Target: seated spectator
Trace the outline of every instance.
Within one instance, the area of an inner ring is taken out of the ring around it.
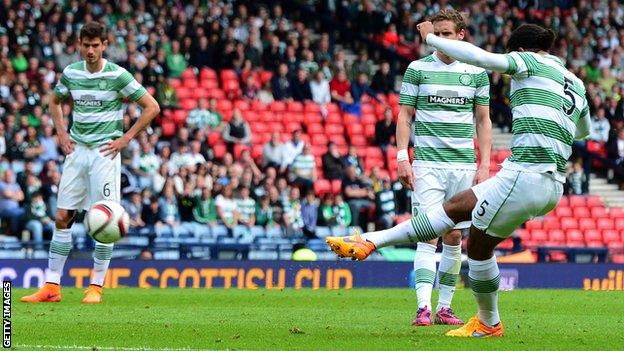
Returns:
[[[184,56],[180,51],[180,43],[176,40],[171,41],[171,53],[168,54],[166,58],[166,64],[169,71],[170,77],[176,78],[180,77],[182,73],[188,66],[187,60]]]
[[[580,162],[574,162],[572,169],[568,171],[567,179],[566,180],[568,184],[569,190],[569,194],[580,195],[584,193],[583,188],[583,184],[587,181],[586,176],[583,170],[582,163]]]
[[[178,197],[178,206],[180,217],[181,226],[186,233],[195,233],[201,235],[198,231],[199,227],[198,229],[195,224],[193,209],[194,211],[196,199],[199,191],[200,190],[195,188],[195,184],[191,182],[186,182],[183,186],[183,191]]]
[[[322,161],[323,173],[325,177],[330,180],[342,179],[344,176],[344,165],[341,156],[337,147],[334,142],[328,142],[328,150],[322,157]]]
[[[203,225],[207,225],[211,227],[217,224],[217,212],[216,207],[215,200],[212,196],[210,188],[206,187],[202,189],[202,193],[195,203],[195,207],[193,208],[193,212],[194,220],[199,223]]]
[[[340,70],[335,77],[331,80],[330,85],[330,89],[332,100],[336,101],[339,105],[342,110],[349,113],[360,115],[360,106],[356,102],[353,97],[351,91],[351,85],[344,70]]]
[[[267,227],[273,225],[273,211],[270,202],[269,195],[262,195],[256,207],[255,213],[256,225]]]
[[[283,144],[282,151],[283,158],[282,164],[280,168],[280,173],[284,174],[286,170],[292,163],[297,156],[302,153],[305,144],[301,138],[301,130],[295,130],[292,135],[292,139]]]
[[[364,73],[369,77],[373,72],[373,62],[369,59],[367,50],[361,50],[358,55],[357,60],[352,63],[350,71],[350,75],[351,79],[355,79],[360,73]]]
[[[4,176],[0,184],[0,218],[3,220],[8,220],[10,228],[11,234],[15,236],[19,236],[22,222],[25,212],[24,208],[20,207],[19,203],[25,199],[24,194],[19,185],[16,183],[13,171],[10,168],[4,171]]]
[[[352,225],[364,228],[367,222],[367,216],[365,210],[362,217],[360,212],[367,209],[371,204],[371,200],[375,199],[373,191],[369,187],[356,173],[356,169],[352,164],[346,168],[346,176],[342,182],[342,189],[346,200],[350,208],[352,217]]]
[[[53,126],[47,126],[43,127],[43,135],[39,139],[40,144],[43,150],[39,157],[40,162],[45,162],[49,160],[58,160],[60,156],[58,150],[58,146],[54,132]]]
[[[229,123],[224,126],[222,133],[222,138],[225,142],[228,148],[228,152],[233,153],[234,147],[235,144],[244,145],[249,145],[251,138],[251,130],[248,123],[244,120],[242,114],[238,109],[234,109],[232,119]]]
[[[324,195],[322,203],[319,207],[318,213],[317,220],[319,226],[325,226],[329,227],[337,224],[336,215],[334,211],[334,200],[332,195],[328,193]]]
[[[181,168],[185,168],[194,165],[194,161],[190,152],[189,145],[185,142],[179,143],[179,150],[171,154],[171,158],[169,163],[171,166],[173,171],[177,171]]]
[[[239,220],[239,212],[235,201],[232,196],[233,191],[231,185],[226,185],[223,189],[222,193],[216,197],[215,202],[219,223],[224,225],[228,228],[228,232],[231,237],[232,231],[234,227],[238,224]]]
[[[192,140],[190,144],[190,157],[191,163],[189,167],[193,172],[196,170],[196,166],[204,164],[206,160],[205,156],[201,153],[201,142],[198,140]]]
[[[297,74],[295,78],[292,82],[291,85],[292,96],[294,101],[304,102],[305,101],[312,100],[312,95],[310,86],[310,82],[308,80],[308,74],[305,70],[301,68],[297,70]]]
[[[271,81],[272,90],[273,94],[273,98],[278,101],[284,100],[291,101],[293,97],[292,85],[289,77],[289,73],[288,66],[283,63],[279,65],[277,73],[273,77]]]
[[[187,126],[192,129],[202,129],[220,131],[223,126],[221,126],[223,119],[222,115],[216,110],[216,99],[211,99],[209,104],[205,98],[200,98],[198,102],[198,107],[189,112],[187,119]]]
[[[357,77],[351,84],[351,94],[355,103],[360,103],[363,96],[367,95],[377,101],[380,101],[376,94],[370,87],[368,83],[368,76],[362,72],[357,75]]]
[[[144,205],[142,211],[141,218],[145,225],[148,233],[157,233],[159,229],[157,230],[162,224],[160,220],[160,204],[159,200],[157,196],[149,196],[147,204],[144,201]]]
[[[269,104],[273,102],[275,100],[272,92],[271,81],[266,81],[260,90],[257,95],[258,100],[264,104]]]
[[[336,218],[336,224],[341,227],[348,227],[353,223],[354,225],[357,224],[357,219],[352,216],[352,212],[349,204],[345,203],[342,195],[338,193],[335,197],[333,210],[335,214]]]
[[[381,230],[389,228],[393,226],[396,208],[395,198],[390,179],[387,176],[382,179],[382,187],[375,195],[375,200],[377,215],[377,230]]]
[[[178,99],[174,88],[164,76],[158,76],[158,83],[156,89],[156,94],[155,98],[159,104],[163,111],[169,109],[169,110],[174,109],[178,107]]]
[[[146,223],[141,218],[144,206],[142,202],[141,195],[137,190],[131,193],[129,200],[123,200],[122,205],[128,214],[129,218],[129,222],[128,235],[138,235],[143,228],[146,227]]]
[[[175,195],[174,184],[169,182],[165,184],[163,194],[159,201],[159,221],[160,225],[157,224],[156,229],[156,235],[159,236],[172,235],[177,238],[182,232],[180,225],[180,214],[178,206],[178,201]]]
[[[375,126],[375,144],[380,146],[381,150],[385,153],[388,145],[395,145],[396,131],[396,123],[394,122],[392,109],[388,107],[384,111],[384,119],[377,122]]]
[[[383,61],[381,64],[379,69],[375,73],[372,78],[371,85],[371,89],[377,93],[389,94],[394,92],[395,82],[395,78],[390,72],[390,65],[387,61]]]
[[[271,138],[263,147],[263,161],[262,168],[271,167],[278,168],[282,165],[284,156],[283,155],[283,145],[279,139],[280,135],[276,132],[271,133]]]
[[[319,70],[319,66],[318,64],[314,59],[314,54],[311,50],[307,49],[305,49],[302,54],[303,58],[299,65],[300,69],[303,69],[307,74],[309,76],[313,74]]]
[[[389,24],[387,28],[386,32],[383,33],[382,42],[383,45],[393,50],[396,50],[399,43],[399,37],[396,29],[396,25],[394,24]]]
[[[323,106],[331,102],[331,96],[329,82],[325,78],[323,72],[319,70],[314,73],[314,79],[310,83],[310,88],[312,96],[312,100],[318,104]]]
[[[605,115],[605,108],[600,108],[596,111],[596,115],[592,117],[591,128],[590,139],[594,141],[599,142],[603,144],[607,142],[609,137],[610,128],[610,124]]]
[[[308,191],[305,198],[301,204],[301,216],[303,220],[303,226],[302,230],[307,239],[316,238],[315,232],[317,224],[317,219],[319,206],[318,201],[313,191]]]
[[[352,145],[350,145],[348,149],[348,151],[347,155],[343,156],[343,163],[345,168],[352,166],[355,168],[356,174],[357,175],[359,176],[363,174],[363,170],[362,163],[359,156],[357,154],[356,147]]]
[[[244,97],[250,100],[255,100],[258,96],[258,94],[260,90],[258,85],[253,75],[250,75],[245,78],[242,89],[243,98]]]
[[[239,223],[245,226],[250,227],[255,226],[255,219],[256,201],[250,197],[250,189],[247,187],[241,187],[239,193],[239,198],[235,199],[236,207],[239,213]]]
[[[284,232],[285,236],[290,237],[294,237],[303,235],[303,228],[304,224],[301,210],[300,191],[297,187],[291,188],[287,199],[283,202],[284,214],[284,224],[285,228]]]
[[[27,204],[28,208],[27,209],[26,220],[27,218],[26,229],[31,233],[31,240],[36,242],[35,248],[39,249],[43,249],[43,235],[45,231],[47,236],[51,237],[55,223],[47,214],[47,208],[41,193],[37,192],[31,196],[31,200]]]
[[[311,190],[317,177],[316,172],[316,167],[315,158],[311,151],[311,147],[308,143],[303,148],[303,153],[295,157],[295,158],[291,166],[291,183],[301,188],[305,192]]]

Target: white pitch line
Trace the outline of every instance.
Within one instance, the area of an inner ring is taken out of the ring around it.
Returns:
[[[15,344],[12,346],[19,348],[33,349],[70,350],[77,350],[120,351],[216,351],[213,349],[205,349],[183,348],[167,348],[169,347],[162,348],[140,347],[123,347],[101,346],[62,345],[41,345],[19,344]]]

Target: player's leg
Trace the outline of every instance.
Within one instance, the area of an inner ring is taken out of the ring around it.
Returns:
[[[87,197],[87,185],[86,174],[84,170],[84,149],[77,145],[75,151],[66,157],[59,186],[57,208],[55,219],[55,226],[50,246],[46,284],[37,293],[22,297],[19,301],[26,302],[55,302],[61,300],[60,283],[63,272],[64,266],[72,246],[71,228],[76,214],[76,209],[81,208]]]
[[[470,285],[478,305],[478,314],[469,321],[464,327],[448,332],[448,336],[477,337],[503,336],[503,329],[498,310],[498,292],[500,276],[494,253],[495,247],[510,235],[517,228],[528,219],[545,214],[555,207],[562,194],[562,184],[550,179],[547,175],[509,171],[503,170],[496,175],[495,181],[486,186],[480,186],[472,187],[479,199],[473,213],[473,223],[468,241],[469,273]]]
[[[121,190],[120,186],[121,182],[121,159],[119,154],[113,159],[102,156],[98,149],[92,149],[90,156],[92,162],[89,171],[89,196],[91,204],[103,200],[108,200],[116,202],[120,202]],[[82,303],[100,303],[102,300],[102,288],[112,255],[113,248],[113,244],[106,244],[95,242],[94,263],[89,288]]]
[[[418,242],[414,259],[414,267],[415,287],[418,306],[415,317],[412,322],[412,326],[428,326],[432,324],[432,305],[431,298],[436,272],[435,254],[437,247],[438,237],[427,242]],[[416,216],[420,211],[425,211],[432,206],[439,205],[443,203],[446,192],[446,178],[440,176],[440,170],[428,168],[420,168],[414,167],[413,171],[414,175],[414,190],[412,194],[412,217]]]
[[[461,267],[461,248],[462,230],[470,228],[470,222],[460,222],[455,226],[454,230],[443,235],[443,248],[438,271],[439,279],[439,287],[440,291],[435,320],[436,324],[457,325],[463,324],[463,321],[457,317],[451,308],[451,304],[454,294],[457,281]],[[467,189],[471,188],[476,172],[473,170],[444,170],[445,174],[443,178],[447,179],[447,199],[458,193]]]

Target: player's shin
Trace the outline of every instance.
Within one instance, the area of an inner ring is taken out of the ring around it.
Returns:
[[[378,248],[403,243],[427,242],[438,237],[447,232],[456,225],[444,211],[442,205],[438,205],[426,212],[420,212],[409,221],[405,221],[390,229],[362,234],[362,238],[371,242]]]
[[[71,229],[61,229],[55,228],[54,230],[52,239],[50,244],[48,264],[48,269],[46,281],[51,283],[60,284],[61,277],[63,273],[64,266],[71,249],[72,245]]]
[[[427,307],[431,310],[431,297],[436,270],[435,257],[436,246],[428,243],[419,243],[416,252],[414,260],[415,282],[415,286],[418,304],[418,308],[423,308]]]
[[[96,285],[103,286],[106,274],[110,261],[112,254],[113,248],[113,244],[108,244],[96,243],[94,255],[94,261],[93,272],[91,278],[91,283]]]
[[[498,293],[500,276],[498,266],[496,262],[496,257],[494,256],[484,261],[480,261],[469,259],[469,277],[471,289],[472,289],[478,305],[478,317],[481,322],[488,326],[494,326],[500,322],[498,310]]]
[[[443,248],[439,268],[439,275],[440,293],[437,308],[438,311],[443,308],[450,308],[451,303],[455,290],[456,283],[458,278],[461,267],[461,245],[449,245],[443,244]]]

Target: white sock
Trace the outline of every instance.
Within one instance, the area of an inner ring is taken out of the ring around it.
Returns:
[[[96,243],[94,254],[94,265],[92,274],[91,279],[91,283],[96,285],[103,286],[106,274],[110,261],[112,254],[113,248],[113,244],[108,244]]]
[[[435,257],[436,246],[426,243],[418,243],[414,260],[415,284],[416,294],[419,308],[429,307],[431,310],[431,298],[435,275],[436,268]]]
[[[480,261],[468,259],[469,265],[469,273],[470,285],[478,304],[478,316],[481,322],[491,327],[499,323],[500,319],[498,309],[498,292],[500,276],[498,267],[495,255],[491,258],[484,261]]]
[[[447,232],[455,226],[455,223],[448,217],[441,204],[425,212],[420,212],[409,221],[405,221],[389,229],[362,234],[362,238],[371,242],[378,248],[403,243],[427,242],[438,237]]]
[[[72,240],[71,229],[61,229],[55,228],[54,230],[52,239],[50,244],[48,266],[46,281],[52,283],[60,284],[60,281],[62,276],[65,263],[72,247]]]
[[[443,308],[450,308],[451,303],[455,290],[456,284],[461,266],[461,245],[456,246],[443,244],[443,249],[439,269],[439,275],[440,293],[437,307],[437,311]]]

